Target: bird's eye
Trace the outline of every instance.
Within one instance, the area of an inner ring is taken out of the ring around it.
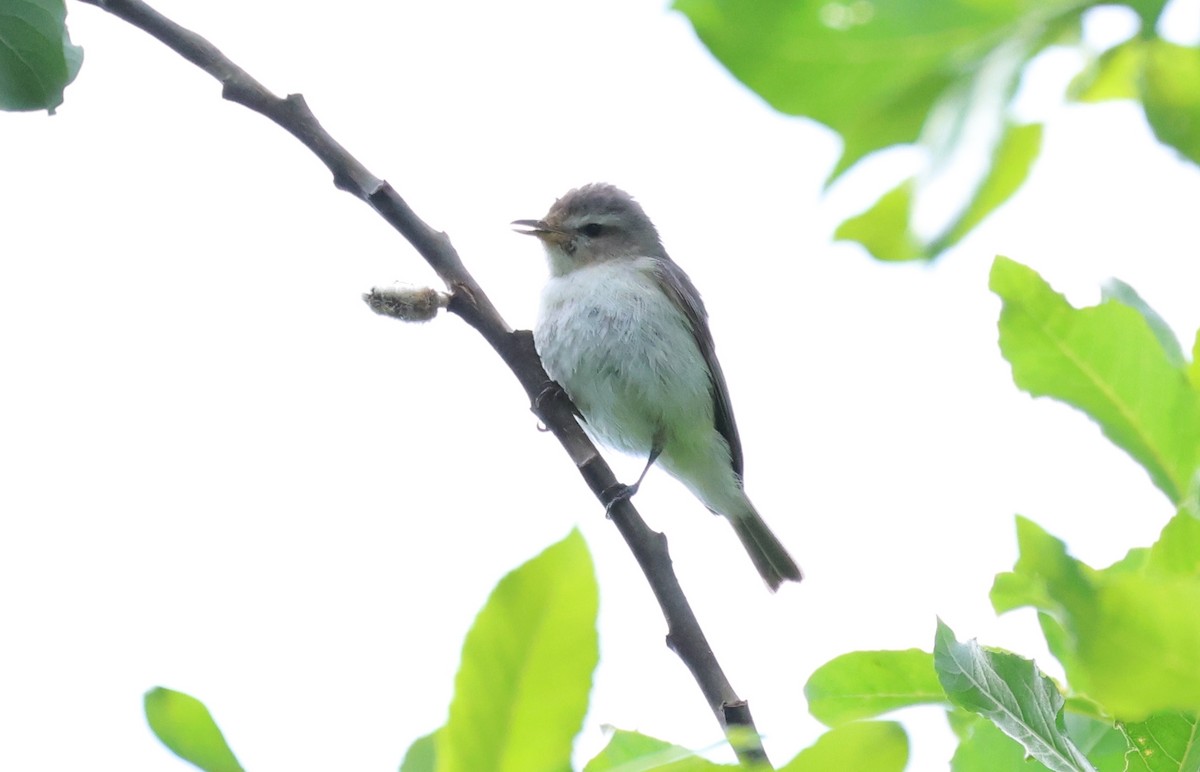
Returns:
[[[590,238],[598,236],[603,230],[605,227],[598,223],[589,223],[584,225],[580,228],[580,232],[584,235]]]

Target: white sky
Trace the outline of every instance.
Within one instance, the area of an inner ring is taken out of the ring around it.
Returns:
[[[443,722],[464,631],[499,576],[580,525],[594,551],[601,587],[601,664],[577,757],[591,757],[607,723],[704,749],[719,742],[717,728],[685,668],[662,644],[666,626],[623,544],[551,436],[539,433],[516,382],[477,336],[453,316],[411,327],[373,316],[358,297],[372,285],[435,280],[414,252],[365,206],[333,188],[318,161],[274,124],[220,99],[215,82],[152,39],[92,7],[71,3],[69,23],[87,58],[58,115],[0,115],[0,206],[6,250],[0,264],[0,715],[0,769],[186,769],[155,742],[141,718],[142,691],[160,684],[203,698],[249,770],[395,770],[409,742]],[[1153,141],[1132,105],[1057,109],[1052,97],[1081,63],[1070,55],[1048,59],[1023,109],[1050,121],[1041,162],[1018,198],[936,266],[875,264],[854,245],[829,243],[833,226],[906,174],[911,153],[876,158],[821,199],[820,186],[839,150],[831,131],[773,113],[714,62],[682,18],[655,3],[607,2],[601,11],[549,0],[493,4],[342,2],[333,16],[327,3],[160,2],[163,12],[204,34],[275,92],[302,91],[332,134],[452,240],[511,324],[530,326],[545,269],[538,245],[509,231],[510,220],[541,215],[558,194],[585,181],[610,180],[637,195],[705,296],[746,450],[748,492],[808,573],[805,584],[768,595],[729,529],[662,472],[652,473],[636,504],[668,536],[680,578],[735,688],[749,701],[775,761],[785,761],[819,733],[800,692],[810,672],[850,649],[930,647],[937,614],[965,637],[1043,657],[1031,614],[995,618],[985,597],[993,576],[1014,562],[1013,514],[1028,514],[1097,566],[1151,541],[1172,511],[1144,473],[1078,412],[1019,394],[995,344],[999,303],[985,288],[991,257],[999,251],[1034,267],[1078,303],[1092,303],[1109,275],[1127,280],[1176,328],[1188,349],[1200,320],[1195,224],[1200,175]],[[912,770],[944,768],[945,740],[932,711],[917,712]],[[641,462],[617,457],[618,475],[632,478]],[[1200,18],[1193,1],[1176,18]]]

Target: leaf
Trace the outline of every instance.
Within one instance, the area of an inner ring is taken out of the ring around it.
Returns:
[[[1102,286],[1102,299],[1115,301],[1134,309],[1143,317],[1172,365],[1181,368],[1187,364],[1180,343],[1174,332],[1165,321],[1131,286],[1116,278],[1111,278]]]
[[[1076,310],[1029,268],[1002,257],[995,258],[989,286],[1004,301],[999,323],[1001,351],[1012,366],[1015,384],[1035,396],[1051,396],[1083,410],[1098,423],[1104,434],[1143,465],[1157,486],[1177,505],[1184,499],[1200,461],[1200,393],[1192,388],[1183,370],[1173,364],[1142,315],[1132,307],[1110,300],[1093,307]]]
[[[874,717],[893,710],[917,704],[946,703],[946,698],[933,667],[932,654],[916,649],[900,651],[867,651],[853,652],[839,656],[817,669],[809,679],[804,689],[811,714],[830,727],[861,719]]]
[[[71,44],[65,25],[66,8],[62,0],[5,0],[0,6],[0,110],[21,111],[46,109],[52,111],[63,102],[63,90],[75,77],[82,61],[82,49]]]
[[[1063,664],[1072,687],[1102,705],[1108,714],[1126,720],[1139,720],[1158,711],[1200,709],[1200,670],[1195,663],[1200,647],[1200,576],[1170,572],[1179,567],[1178,545],[1191,543],[1190,523],[1171,528],[1157,559],[1153,550],[1144,570],[1138,572],[1121,565],[1099,572],[1070,557],[1063,544],[1030,521],[1018,517],[1019,558],[1013,572],[1027,589],[1024,593],[993,592],[993,602],[998,612],[1030,604],[1055,621],[1047,631],[1048,643]]]
[[[242,768],[224,738],[208,710],[201,701],[186,694],[157,686],[144,695],[144,710],[151,729],[161,742],[177,756],[206,772],[242,772]]]
[[[1146,60],[1143,71],[1142,100],[1148,122],[1159,140],[1177,150],[1194,163],[1200,163],[1200,48],[1182,46],[1157,39],[1144,44]]]
[[[1074,78],[1068,88],[1068,97],[1076,102],[1095,103],[1112,100],[1136,99],[1140,97],[1139,82],[1144,61],[1141,41],[1136,39],[1107,49],[1082,72]]]
[[[560,771],[570,769],[571,745],[586,713],[592,673],[599,657],[595,623],[599,598],[591,559],[582,536],[576,531],[500,580],[466,637],[447,724],[437,733],[436,750],[439,772],[510,770],[514,772]]]
[[[1146,567],[1146,571],[1166,576],[1200,577],[1200,520],[1181,510],[1165,526],[1158,540],[1150,550]]]
[[[1099,772],[1146,772],[1146,767],[1122,730],[1109,721],[1100,720],[1095,717],[1071,713],[1069,709],[1065,716],[1065,722],[1069,736],[1086,755]]]
[[[419,738],[412,743],[405,755],[400,767],[400,772],[437,772],[436,757],[436,735],[441,730],[436,730]]]
[[[1063,698],[1052,681],[1041,673],[1033,662],[1013,654],[983,648],[973,641],[963,644],[958,642],[949,627],[939,620],[934,651],[935,666],[943,687],[953,703],[989,719],[1003,732],[1021,744],[1029,754],[1055,772],[1087,772],[1095,769],[1066,735],[1062,715]]]
[[[886,261],[909,261],[926,257],[923,246],[912,232],[910,226],[915,179],[908,179],[882,196],[869,209],[842,222],[835,231],[835,240],[859,242],[875,259]]]
[[[787,764],[779,768],[779,772],[829,772],[833,770],[853,770],[857,772],[903,772],[908,761],[908,738],[902,726],[895,722],[879,722],[871,721],[850,723],[825,732],[813,745],[803,750]]]
[[[831,175],[831,181],[869,153],[889,146],[916,142],[931,111],[953,90],[974,91],[990,73],[984,65],[997,51],[1018,49],[1024,62],[1077,18],[1078,9],[1069,1],[1032,4],[1005,0],[983,3],[967,3],[950,0],[897,0],[887,3],[831,2],[827,0],[766,0],[749,4],[715,0],[676,0],[674,7],[686,15],[702,41],[730,72],[783,114],[808,116],[839,132],[844,142],[843,154]],[[1007,95],[1015,85],[1019,64],[1004,82],[987,85]]]
[[[738,769],[737,766],[720,765],[696,756],[686,749],[640,733],[622,730],[615,730],[606,747],[584,767],[584,772],[642,772],[649,769],[658,772],[707,772],[724,769]]]
[[[1200,726],[1195,715],[1176,713],[1167,713],[1153,716],[1142,722],[1125,724],[1123,728],[1131,746],[1137,752],[1131,756],[1141,762],[1140,766],[1131,765],[1131,770],[1147,769],[1151,772],[1197,772],[1200,768]]]
[[[1042,124],[1008,125],[1000,141],[994,150],[989,170],[972,197],[967,207],[945,235],[935,240],[929,249],[929,257],[934,257],[957,243],[1014,194],[1027,178],[1034,162],[1040,152],[1043,130]]]
[[[1035,760],[1026,762],[1026,754],[1022,745],[1002,732],[991,721],[975,720],[967,736],[961,741],[952,758],[950,766],[951,772],[1009,772],[1014,769],[1023,772],[1045,772],[1047,766]]]

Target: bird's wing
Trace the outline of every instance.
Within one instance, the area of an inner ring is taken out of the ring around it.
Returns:
[[[740,479],[743,474],[743,454],[725,379],[715,353],[714,343],[707,321],[707,314],[698,291],[685,272],[667,256],[655,259],[656,278],[666,294],[686,318],[708,369],[710,377],[714,402],[715,427],[729,445],[733,469]]]

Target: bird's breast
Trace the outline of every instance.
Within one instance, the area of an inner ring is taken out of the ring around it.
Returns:
[[[633,453],[647,453],[656,435],[695,424],[713,426],[711,386],[707,368],[685,317],[658,285],[652,258],[614,261],[587,266],[551,279],[544,288],[538,321],[534,331],[535,344],[548,374],[562,385],[587,420],[589,430],[607,444]]]

